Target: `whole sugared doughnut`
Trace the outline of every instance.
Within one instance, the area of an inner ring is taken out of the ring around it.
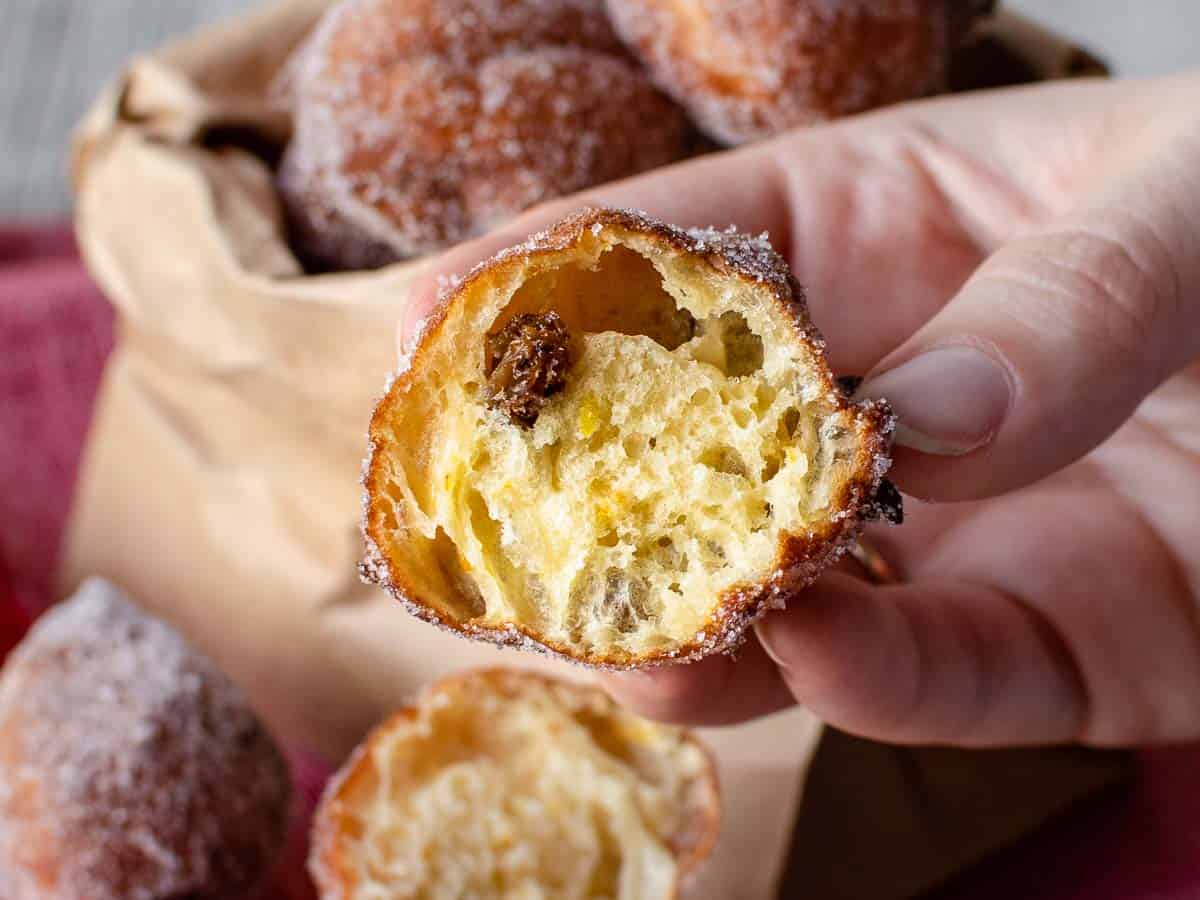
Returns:
[[[287,770],[278,749],[229,680],[163,622],[144,616],[112,585],[92,579],[73,598],[45,615],[10,657],[0,677],[0,896],[7,900],[229,900],[242,897],[264,878],[284,836],[290,793]]]
[[[689,152],[689,126],[682,110],[660,93],[614,35],[600,0],[345,0],[328,13],[291,65],[282,85],[293,110],[294,134],[281,168],[279,183],[299,249],[318,264],[341,269],[365,268],[437,251],[489,229],[536,203],[674,161]]]
[[[995,0],[755,0],[735,3],[724,0],[606,0],[617,32],[648,66],[658,85],[682,103],[707,135],[731,145],[776,135],[790,128],[815,123],[938,92],[945,88],[951,53],[977,18],[992,9]]]

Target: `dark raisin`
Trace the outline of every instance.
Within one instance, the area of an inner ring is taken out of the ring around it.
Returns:
[[[489,406],[502,412],[514,422],[526,428],[533,426],[548,398],[563,389],[571,362],[569,331],[558,313],[552,312],[516,315],[500,331],[487,337],[486,356],[486,371],[489,389]]]

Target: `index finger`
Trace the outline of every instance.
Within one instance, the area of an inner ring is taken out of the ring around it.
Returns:
[[[585,205],[635,208],[678,226],[734,226],[745,232],[765,232],[807,290],[812,319],[828,340],[831,365],[841,374],[864,374],[924,325],[960,288],[988,254],[1016,234],[1051,215],[1096,174],[1096,156],[1106,145],[1113,104],[1138,87],[1084,83],[936,98],[786,135],[749,147],[694,159],[533,209],[495,233],[459,247],[434,260],[415,286],[400,330],[403,345],[437,300],[440,277],[464,274],[478,262]],[[1152,104],[1117,103],[1116,108],[1143,108]]]

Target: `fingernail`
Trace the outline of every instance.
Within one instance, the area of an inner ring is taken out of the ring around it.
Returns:
[[[773,645],[771,635],[770,616],[756,623],[755,630],[758,641],[767,656],[782,670],[788,669],[789,665],[783,654],[779,653]]]
[[[858,398],[887,399],[899,419],[894,441],[899,445],[934,455],[957,456],[972,452],[990,441],[1007,417],[1013,394],[1010,377],[1003,367],[989,355],[972,347],[958,346],[931,350],[873,378],[858,391]]]

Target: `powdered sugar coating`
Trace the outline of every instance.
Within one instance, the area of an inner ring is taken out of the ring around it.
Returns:
[[[619,768],[606,770],[606,797],[620,790],[617,773],[623,768],[639,782],[638,792],[643,798],[659,794],[658,810],[678,806],[676,814],[655,819],[653,832],[660,835],[677,864],[677,881],[670,888],[653,883],[638,891],[638,865],[623,866],[619,897],[678,897],[712,852],[720,830],[721,797],[714,757],[690,731],[641,719],[624,710],[598,688],[522,670],[498,667],[460,672],[426,686],[403,707],[371,732],[327,783],[314,817],[309,868],[323,900],[392,896],[385,885],[371,879],[375,862],[396,860],[396,832],[381,833],[386,822],[377,811],[401,805],[437,770],[451,766],[461,773],[483,765],[489,778],[500,775],[506,761],[533,751],[540,763],[563,752],[578,760],[575,742],[561,739],[561,726],[573,720],[602,739],[604,750]],[[505,827],[502,855],[537,853],[537,836]],[[541,884],[542,890],[484,890],[485,897],[560,897],[551,884]],[[563,799],[546,790],[524,795],[516,803],[531,802],[555,817],[560,811],[551,808]],[[404,897],[425,897],[445,885],[424,881],[401,891]],[[597,827],[624,827],[625,819],[608,820],[610,808],[607,803],[594,809]],[[410,820],[410,828],[447,828],[451,822]],[[501,812],[474,807],[479,814],[493,820]],[[536,710],[557,710],[564,720],[554,714],[529,715]],[[513,726],[523,729],[519,738],[511,741]],[[468,890],[455,895],[480,897],[480,892]],[[455,728],[443,730],[446,718],[455,720]],[[574,777],[590,777],[573,764]],[[609,892],[588,891],[588,896],[609,896]],[[421,743],[420,753],[413,753],[412,741]],[[513,880],[498,878],[497,882],[511,885]],[[660,789],[672,785],[665,797]]]
[[[732,225],[723,230],[712,228],[694,228],[685,231],[692,244],[692,252],[719,257],[725,265],[739,272],[742,276],[761,283],[773,285],[777,292],[789,291],[802,298],[803,292],[791,279],[790,271],[782,257],[774,250],[767,233],[752,235],[740,232]]]
[[[758,0],[752,3],[731,3],[726,0],[607,0],[611,16],[620,35],[646,63],[660,87],[682,103],[708,135],[731,145],[772,136],[794,127],[808,125],[944,90],[952,51],[976,16],[991,6],[991,0]]]
[[[719,653],[733,653],[742,645],[753,623],[770,610],[783,608],[787,601],[845,555],[856,542],[867,522],[882,518],[877,496],[891,463],[890,454],[895,418],[886,401],[851,402],[830,373],[826,373],[826,398],[832,407],[855,406],[861,427],[860,476],[848,482],[838,510],[819,531],[786,536],[779,549],[778,564],[770,576],[759,583],[737,586],[724,595],[707,623],[687,645],[660,648],[655,656],[629,660],[580,659],[567,650],[544,641],[513,623],[489,627],[445,617],[412,588],[404,573],[390,565],[388,554],[374,534],[372,492],[377,485],[377,464],[386,458],[387,444],[373,429],[364,466],[363,527],[366,555],[358,570],[364,582],[379,584],[413,616],[457,635],[519,650],[543,653],[593,668],[615,670],[640,669],[696,660]],[[771,246],[767,235],[745,235],[732,227],[683,230],[661,222],[642,210],[585,209],[478,264],[452,288],[439,294],[436,306],[421,323],[421,337],[413,341],[402,368],[376,411],[376,418],[386,418],[389,405],[398,402],[417,373],[421,351],[435,336],[450,306],[464,298],[478,279],[486,279],[509,263],[573,248],[585,235],[603,237],[606,231],[634,233],[658,242],[664,250],[696,255],[718,270],[767,289],[773,301],[790,315],[797,339],[819,353],[825,344],[809,317],[803,291],[784,260]]]
[[[0,678],[0,895],[7,900],[158,900],[186,897],[198,900],[239,898],[264,876],[283,838],[290,792],[284,760],[234,685],[167,624],[141,614],[112,584],[92,579],[70,600],[46,614],[10,658]]]
[[[346,0],[327,15],[283,78],[294,114],[295,132],[280,172],[280,188],[289,209],[296,241],[322,263],[343,267],[366,267],[431,253],[486,231],[536,203],[675,161],[689,150],[686,118],[627,57],[604,16],[602,0]]]

